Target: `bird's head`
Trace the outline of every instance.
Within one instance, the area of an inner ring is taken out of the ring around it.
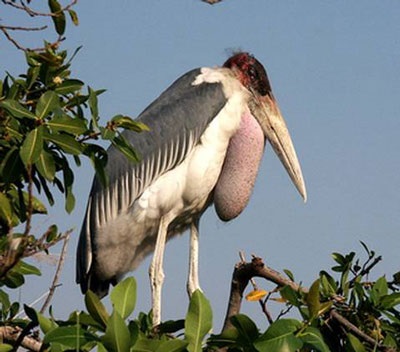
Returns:
[[[289,133],[276,101],[273,95],[272,90],[265,68],[255,57],[248,53],[244,52],[239,52],[228,59],[223,66],[230,69],[241,83],[247,88],[250,93],[250,98],[248,104],[249,109],[260,125],[266,138],[283,164],[294,184],[305,201],[307,197],[305,185],[300,165]]]

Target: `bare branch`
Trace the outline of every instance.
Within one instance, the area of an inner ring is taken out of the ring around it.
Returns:
[[[56,289],[59,285],[58,284],[59,279],[65,259],[67,251],[68,244],[70,237],[70,233],[72,232],[69,232],[65,237],[59,260],[55,274],[47,297],[41,309],[40,308],[40,313],[44,313],[50,303]]]
[[[273,322],[272,316],[271,315],[267,308],[267,303],[269,296],[270,298],[271,293],[270,292],[265,300],[261,299],[258,300],[259,304],[269,323],[272,324]],[[253,277],[252,279],[251,277],[250,282],[252,285],[254,290],[257,291],[258,289],[258,287]],[[244,252],[242,251],[238,252],[242,262],[243,263],[245,263],[246,262]]]
[[[19,10],[26,12],[29,16],[34,17],[52,17],[57,16],[57,13],[47,12],[39,12],[35,10],[34,10],[27,5],[25,3],[23,0],[20,0],[20,5],[13,1],[9,0],[2,0],[3,3],[12,7]],[[60,12],[67,11],[76,4],[78,0],[73,0],[72,2],[61,9]]]
[[[45,29],[49,26],[33,27],[28,27],[14,26],[0,25],[0,28],[3,28],[7,30],[25,31],[40,31]]]
[[[47,12],[39,12],[34,10],[30,7],[22,0],[17,3],[16,1],[8,0],[1,0],[1,2],[17,10],[23,11],[32,17],[52,17],[59,16],[59,13],[70,10],[79,0],[72,0],[69,4],[62,8],[57,13]],[[26,51],[43,51],[47,48],[44,47],[32,48],[25,47],[19,43],[16,39],[12,37],[8,31],[10,30],[27,31],[40,31],[49,27],[47,25],[35,27],[9,26],[11,25],[0,25],[0,29],[8,40],[19,50]],[[56,47],[66,38],[59,36],[54,42],[49,45],[52,47]]]
[[[9,41],[18,49],[24,51],[28,50],[27,49],[23,47],[14,39],[10,36],[6,29],[2,26],[0,26],[0,29],[4,34]]]
[[[11,344],[17,342],[22,332],[22,330],[20,327],[2,326],[0,328],[0,340],[6,342],[10,342]],[[31,336],[25,336],[22,340],[20,345],[30,351],[40,352],[42,346],[42,342],[38,341],[38,340]]]
[[[38,239],[32,243],[28,245],[21,243],[23,239],[25,239],[28,237],[21,237],[17,239],[10,237],[10,247],[3,256],[0,256],[0,278],[5,277],[10,270],[17,264],[20,259],[32,256],[39,252],[46,251],[53,246],[59,242],[65,239],[72,231],[72,230],[67,231],[64,235],[58,237],[50,242],[46,242],[47,236],[50,230],[48,230]]]

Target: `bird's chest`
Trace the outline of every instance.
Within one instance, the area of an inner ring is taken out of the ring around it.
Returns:
[[[238,95],[238,97],[232,97],[226,105],[212,121],[202,135],[199,141],[181,164],[161,176],[142,194],[137,203],[144,217],[156,219],[168,213],[172,212],[176,218],[183,216],[189,218],[203,210],[221,172],[230,139],[238,129],[243,111],[243,97]]]

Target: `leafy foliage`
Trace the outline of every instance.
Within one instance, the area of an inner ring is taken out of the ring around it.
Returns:
[[[132,161],[138,161],[138,156],[120,132],[120,128],[140,132],[147,127],[136,122],[129,117],[119,114],[114,117],[104,127],[99,124],[98,97],[103,91],[87,87],[87,93],[83,93],[85,84],[72,76],[71,69],[72,60],[80,48],[77,49],[69,59],[67,51],[59,50],[57,45],[45,42],[44,47],[38,51],[24,50],[27,68],[25,73],[15,77],[8,72],[0,83],[0,247],[3,254],[0,258],[0,277],[7,277],[10,285],[14,287],[21,284],[21,280],[12,280],[19,258],[46,249],[64,237],[51,226],[47,232],[38,238],[30,234],[30,226],[33,214],[46,214],[46,208],[37,196],[43,194],[50,205],[54,204],[54,189],[65,195],[65,209],[69,214],[75,207],[75,196],[73,192],[74,177],[71,161],[80,166],[82,156],[89,158],[103,182],[107,182],[104,170],[107,160],[105,149],[97,144],[98,139],[108,139]],[[57,0],[50,0],[49,8],[56,32],[61,36],[65,30],[65,14]],[[13,229],[22,223],[25,227],[24,233],[14,233]],[[77,18],[75,12],[72,19]]]
[[[288,276],[293,284],[280,287],[278,291],[286,306],[280,315],[268,328],[264,333],[260,333],[255,323],[248,317],[240,314],[231,318],[233,328],[222,332],[220,335],[212,335],[208,342],[209,346],[218,347],[227,347],[233,351],[370,351],[397,351],[400,347],[400,284],[397,273],[393,276],[393,280],[389,281],[383,276],[374,281],[370,281],[371,269],[382,259],[362,243],[368,257],[361,265],[361,259],[356,257],[354,252],[344,255],[337,253],[332,254],[335,264],[331,269],[331,274],[327,271],[321,271],[318,279],[307,290],[294,283],[293,273],[289,272]],[[284,318],[286,314],[296,308],[302,319]],[[266,306],[268,298],[263,302]],[[279,303],[282,299],[274,299]]]

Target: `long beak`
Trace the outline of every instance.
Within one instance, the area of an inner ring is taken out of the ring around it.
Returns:
[[[307,198],[306,189],[301,169],[290,135],[275,99],[272,95],[261,96],[256,92],[252,92],[252,96],[249,102],[249,107],[252,113],[258,121],[263,131],[266,138],[283,164],[295,186],[306,203]]]

